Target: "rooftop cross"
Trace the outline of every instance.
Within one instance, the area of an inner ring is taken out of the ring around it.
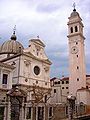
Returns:
[[[15,34],[16,30],[16,24],[13,29],[13,34]]]
[[[73,5],[73,9],[74,7],[73,11],[76,11],[75,6],[76,8],[76,3],[74,1]]]
[[[16,24],[13,29],[13,33],[11,37],[11,40],[16,40],[17,38],[15,34],[16,30]]]
[[[39,38],[39,35],[36,37]]]

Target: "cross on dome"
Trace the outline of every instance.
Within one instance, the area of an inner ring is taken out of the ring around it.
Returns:
[[[37,38],[40,38],[38,34]]]
[[[76,11],[75,6],[76,8],[76,3],[74,1],[73,5],[73,9],[74,7],[73,11]]]
[[[13,29],[13,34],[15,34],[16,30],[16,24]]]

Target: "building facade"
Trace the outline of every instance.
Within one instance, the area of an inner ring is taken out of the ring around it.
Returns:
[[[52,94],[51,103],[67,103],[67,97],[69,94],[69,77],[65,77],[59,78],[53,77],[55,78],[50,79],[51,87],[52,89],[51,94]]]
[[[50,95],[51,88],[50,85],[50,67],[51,63],[47,56],[46,55],[44,50],[45,46],[43,42],[38,38],[34,39],[31,39],[29,42],[28,48],[24,48],[22,44],[17,41],[17,38],[14,31],[13,35],[11,36],[10,40],[5,41],[0,47],[0,91],[1,96],[0,97],[0,110],[3,112],[0,112],[0,115],[1,119],[6,120],[27,120],[25,119],[32,120],[44,120],[48,119],[48,115],[44,115],[46,114],[48,114],[48,107],[44,104],[49,102],[47,100]]]

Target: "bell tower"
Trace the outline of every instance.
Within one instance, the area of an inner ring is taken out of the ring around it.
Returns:
[[[67,26],[68,24],[68,36],[69,52],[69,67],[70,71],[69,82],[69,94],[73,94],[71,95],[76,96],[77,94],[77,90],[79,89],[86,88],[86,77],[85,62],[84,44],[85,36],[84,38],[83,31],[83,26],[84,28],[82,21],[82,20],[78,12],[76,11],[75,6],[74,4],[74,8],[73,11],[68,19],[69,19]]]

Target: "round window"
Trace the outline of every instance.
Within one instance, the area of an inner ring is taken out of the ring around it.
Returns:
[[[39,75],[40,71],[40,68],[37,66],[35,66],[34,69],[34,73],[37,75]]]

